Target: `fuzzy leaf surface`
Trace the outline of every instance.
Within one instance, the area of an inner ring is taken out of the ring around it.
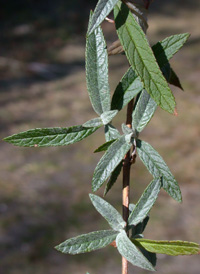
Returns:
[[[127,57],[132,67],[140,78],[143,83],[144,87],[151,96],[160,107],[169,112],[173,114],[176,105],[174,97],[165,79],[160,70],[153,53],[146,38],[144,33],[129,10],[125,4],[118,2],[114,9],[114,14],[117,32],[124,49]]]
[[[98,196],[93,194],[89,194],[90,198],[92,203],[96,209],[107,221],[111,227],[113,229],[117,231],[121,230],[122,229],[126,226],[126,222],[124,221],[122,217],[116,209],[111,205],[103,199]]]
[[[172,255],[170,256],[187,255],[198,254],[200,250],[199,248],[199,244],[191,242],[181,241],[157,241],[145,239],[136,239],[139,243],[141,245],[147,250],[150,252],[163,254]],[[134,243],[136,242],[134,241],[133,241]]]
[[[125,231],[121,231],[117,236],[116,241],[117,248],[120,254],[125,258],[131,263],[134,265],[147,270],[154,271],[155,271],[154,267],[137,248],[131,241],[127,236]]]
[[[110,90],[108,80],[108,57],[106,48],[106,44],[104,39],[103,32],[99,26],[91,35],[87,37],[86,42],[86,79],[88,92],[91,103],[95,112],[99,115],[103,114],[102,113],[110,110]]]
[[[103,125],[103,122],[101,118],[99,117],[95,118],[94,118],[88,121],[83,124],[83,127],[89,128],[94,127],[99,127]]]
[[[118,1],[119,0],[99,0],[94,11],[93,16],[92,15],[91,21],[89,25],[88,34],[89,35],[95,30],[109,14],[112,10]]]
[[[55,247],[57,250],[67,254],[77,254],[89,252],[99,249],[103,248],[108,245],[113,241],[114,241],[118,233],[118,232],[111,230],[103,230],[101,231],[97,231],[82,235],[69,239]]]
[[[157,104],[156,103],[146,90],[144,89],[141,94],[132,115],[132,127],[136,129],[138,131],[136,132],[141,132],[149,122],[151,119],[154,113],[157,108]]]
[[[132,145],[130,141],[131,135],[130,133],[130,136],[126,135],[123,135],[112,144],[109,147],[103,156],[100,160],[95,169],[92,182],[92,190],[96,192],[109,177],[122,160],[127,152],[128,152]]]
[[[127,72],[124,75],[116,88],[112,98],[111,107],[111,109],[116,109],[120,110],[130,102],[143,88],[143,85],[140,79],[133,70],[132,68],[129,68]]]
[[[106,125],[111,122],[113,118],[117,115],[118,111],[119,110],[110,110],[112,111],[108,111],[101,114],[101,118],[103,122],[104,125]]]
[[[115,139],[112,140],[107,142],[103,144],[94,151],[94,153],[105,151],[106,151],[111,144],[115,141],[117,140]]]
[[[137,145],[137,151],[140,158],[149,171],[153,176],[155,178],[163,177],[162,178],[163,187],[168,194],[174,199],[180,202],[182,201],[181,192],[177,182],[163,159],[155,149],[149,144],[145,142],[138,139],[136,143]]]
[[[130,215],[128,219],[128,225],[136,225],[145,219],[155,202],[160,191],[161,187],[161,179],[159,178],[155,179],[147,186],[140,199],[134,208]]]
[[[65,128],[55,127],[57,128],[39,128],[33,129],[17,134],[4,138],[4,142],[5,141],[12,144],[17,146],[32,147],[36,147],[59,146],[63,146],[75,143],[87,137],[97,130],[100,127],[88,128],[84,128],[84,127],[80,125],[81,126],[76,126]]]
[[[121,162],[114,170],[111,175],[107,183],[105,188],[104,195],[104,197],[113,186],[117,180],[118,176],[119,176],[122,169],[123,163]]]
[[[120,138],[121,136],[119,132],[115,127],[110,124],[107,124],[107,126],[106,124],[104,128],[105,132],[105,136],[106,142]]]

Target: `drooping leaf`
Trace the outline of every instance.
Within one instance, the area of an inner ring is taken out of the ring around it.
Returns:
[[[90,135],[98,129],[100,127],[86,128],[82,127],[84,126],[80,125],[66,128],[55,127],[57,128],[39,128],[33,129],[23,132],[4,138],[4,141],[11,143],[17,146],[32,147],[37,147],[58,146],[62,146],[72,144],[76,142],[80,141]]]
[[[171,36],[166,38],[160,42],[159,42],[152,47],[152,49],[156,57],[158,63],[160,67],[163,67],[167,62],[168,64],[169,59],[171,59],[175,53],[177,53],[180,48],[185,44],[188,39],[190,35],[191,34],[185,33],[181,34],[173,35]]]
[[[116,109],[120,110],[130,102],[143,88],[143,85],[140,79],[135,73],[132,68],[129,68],[128,70],[123,77],[116,88],[112,98],[111,107],[111,109]]]
[[[108,15],[111,12],[118,0],[99,0],[97,4],[90,22],[88,30],[88,35],[90,35],[102,22]]]
[[[106,151],[111,144],[115,141],[117,140],[115,139],[112,140],[107,142],[102,145],[95,150],[94,153],[105,151]]]
[[[113,241],[114,241],[118,233],[118,232],[111,230],[103,230],[101,231],[97,231],[82,235],[69,239],[55,247],[57,250],[63,252],[61,253],[73,254],[77,254],[89,252],[99,249],[103,248],[108,245]]]
[[[147,186],[140,199],[134,208],[130,215],[128,219],[128,225],[136,225],[145,219],[145,218],[148,214],[154,204],[156,200],[161,187],[161,179],[159,178],[155,179]]]
[[[116,209],[111,205],[103,199],[93,194],[89,194],[90,198],[92,203],[96,209],[107,221],[113,230],[118,231],[122,229],[126,226],[126,224],[122,217]]]
[[[156,103],[145,89],[144,89],[141,94],[132,115],[132,127],[138,131],[136,132],[141,132],[149,122],[151,119],[157,107],[157,105]]]
[[[102,113],[110,110],[110,92],[108,80],[108,57],[106,47],[106,45],[101,28],[99,26],[91,35],[87,37],[86,42],[86,77],[88,93],[90,98],[91,103],[95,111],[99,115],[103,114]]]
[[[101,118],[99,117],[95,118],[94,118],[88,121],[83,124],[83,127],[89,128],[94,127],[99,127],[103,126],[103,122]]]
[[[113,125],[109,124],[106,124],[104,130],[105,128],[105,136],[106,142],[117,139],[121,136],[119,132]]]
[[[136,247],[127,236],[125,231],[121,231],[117,236],[116,241],[117,248],[120,254],[125,258],[131,263],[134,265],[147,270],[154,271],[155,271],[154,267]]]
[[[137,148],[138,154],[140,158],[149,171],[153,176],[155,178],[162,177],[162,179],[163,187],[168,194],[173,198],[179,202],[181,202],[182,201],[181,192],[177,182],[166,164],[163,159],[155,149],[149,144],[145,142],[138,139],[137,142]]]
[[[147,250],[151,252],[156,253],[165,254],[173,256],[182,255],[187,255],[198,254],[200,251],[199,244],[191,242],[181,241],[157,241],[145,239],[135,239],[137,240],[133,240],[134,244],[137,244],[136,241],[140,243],[139,244]]]
[[[175,107],[175,100],[173,95],[167,83],[160,70],[153,53],[146,38],[144,33],[129,10],[125,4],[118,2],[114,9],[114,14],[117,32],[124,49],[127,57],[132,67],[140,78],[143,83],[144,87],[151,96],[160,107],[169,112],[173,114]]]
[[[92,181],[92,190],[96,192],[109,177],[122,160],[127,152],[128,152],[132,145],[130,141],[131,137],[131,133],[130,135],[124,135],[122,136],[109,146],[109,147],[103,156],[100,160],[95,169]]]
[[[122,161],[114,170],[111,175],[106,185],[104,192],[104,197],[113,186],[117,180],[118,177],[122,169],[123,163]]]
[[[101,114],[101,118],[103,122],[104,126],[105,125],[109,124],[116,115],[118,112],[118,110],[110,110],[112,111],[108,111]]]

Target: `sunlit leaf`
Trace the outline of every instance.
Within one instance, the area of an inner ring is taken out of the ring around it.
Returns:
[[[124,135],[122,136],[109,146],[109,147],[103,156],[100,160],[95,169],[92,182],[92,187],[93,191],[95,191],[99,189],[102,185],[109,177],[122,160],[127,152],[128,152],[132,145],[130,141],[131,137],[131,133],[129,137],[129,135]]]
[[[137,151],[140,158],[149,171],[153,176],[155,178],[163,177],[162,178],[163,187],[168,194],[173,198],[179,202],[181,202],[182,201],[181,192],[177,182],[166,164],[163,159],[155,149],[149,144],[145,142],[138,139],[137,142]]]
[[[117,0],[99,0],[97,4],[90,22],[88,31],[88,35],[90,35],[102,22],[108,15],[112,10],[117,2],[119,1]]]
[[[97,231],[82,235],[69,239],[55,247],[57,250],[63,252],[61,253],[73,254],[77,254],[89,252],[99,249],[103,248],[108,245],[113,241],[114,241],[118,233],[118,232],[111,230],[103,230],[101,231]]]
[[[105,131],[105,138],[107,142],[113,140],[117,139],[121,136],[119,132],[113,125],[109,124],[107,124],[104,129]]]
[[[82,127],[84,126],[72,126],[74,127],[62,128],[57,127],[55,128],[39,128],[33,129],[17,134],[4,138],[4,141],[11,143],[17,146],[32,147],[37,147],[58,146],[62,146],[72,144],[76,142],[80,141],[90,135],[98,129],[100,127],[86,128]]]
[[[151,96],[160,107],[169,112],[173,114],[175,107],[175,100],[173,95],[167,83],[160,70],[153,53],[146,38],[144,33],[129,10],[124,3],[118,2],[114,9],[114,14],[117,32],[124,49],[127,57],[132,67],[140,78],[143,83],[144,87]]]
[[[103,122],[104,126],[105,125],[109,124],[116,115],[118,112],[118,110],[110,110],[112,111],[107,111],[101,114],[101,118]]]
[[[86,42],[86,75],[87,87],[91,103],[96,113],[100,115],[105,112],[110,110],[110,92],[108,80],[108,58],[107,54],[106,45],[101,28],[99,26],[91,35],[87,37]]]
[[[122,161],[114,170],[111,175],[106,185],[104,192],[104,197],[113,186],[117,180],[117,179],[121,172],[123,165]]]
[[[96,209],[107,221],[111,227],[113,229],[117,231],[122,229],[124,228],[126,224],[122,217],[116,209],[111,205],[103,199],[93,194],[89,194],[90,198],[92,203]]]
[[[191,242],[181,241],[159,241],[144,239],[137,239],[132,241],[134,242],[132,243],[137,244],[136,241],[140,243],[139,244],[147,250],[151,252],[156,253],[165,254],[173,256],[182,255],[187,255],[198,254],[200,251],[199,244]]]
[[[134,208],[130,215],[128,219],[128,225],[136,225],[145,219],[145,218],[148,214],[154,204],[156,200],[161,187],[161,179],[159,178],[155,179],[147,186],[140,199]]]
[[[125,258],[131,263],[134,265],[147,270],[154,271],[155,271],[154,267],[137,248],[131,241],[127,236],[125,231],[121,231],[117,236],[116,241],[117,248],[120,254]]]

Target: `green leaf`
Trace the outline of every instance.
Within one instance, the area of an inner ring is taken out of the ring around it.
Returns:
[[[94,153],[105,151],[106,151],[111,144],[115,141],[117,140],[115,139],[112,140],[107,142],[102,145],[95,150]]]
[[[156,265],[157,260],[156,253],[149,252],[143,248],[139,246],[138,247],[141,252],[151,264],[155,267]]]
[[[87,37],[86,42],[86,73],[87,87],[91,103],[96,113],[100,115],[105,112],[110,110],[110,92],[108,80],[108,57],[106,47],[106,45],[101,28],[99,26],[91,35]]]
[[[179,202],[181,202],[182,201],[181,192],[177,182],[166,164],[163,159],[153,147],[149,144],[145,142],[138,139],[137,142],[137,148],[138,154],[140,158],[149,171],[153,176],[155,178],[162,177],[162,179],[163,187],[168,194],[173,198]]]
[[[160,70],[153,53],[146,38],[144,33],[129,10],[125,4],[118,2],[114,9],[114,14],[117,32],[124,49],[127,57],[133,69],[141,79],[144,85],[144,87],[151,96],[160,107],[169,112],[173,114],[175,107],[175,100],[173,95],[167,83]]]
[[[130,102],[143,88],[143,85],[141,81],[140,82],[140,77],[138,77],[135,73],[132,68],[129,68],[128,70],[123,77],[116,88],[112,98],[111,107],[111,109],[116,109],[120,110]]]
[[[125,231],[121,231],[117,236],[116,241],[117,248],[120,254],[125,258],[131,263],[134,265],[147,270],[154,271],[155,271],[154,267],[152,265],[145,257],[136,247],[127,236]]]
[[[90,135],[98,129],[100,127],[88,128],[84,128],[83,126],[77,125],[79,126],[75,126],[66,128],[55,127],[57,128],[42,128],[44,129],[39,128],[33,129],[23,132],[4,138],[4,141],[11,143],[17,146],[32,147],[37,147],[58,146],[62,146],[72,144],[76,142],[80,141]]]
[[[111,227],[113,229],[117,231],[121,230],[122,229],[126,226],[126,222],[124,221],[122,217],[116,209],[111,205],[103,199],[93,194],[89,194],[90,198],[92,203],[96,209],[107,221]]]
[[[99,117],[95,118],[94,118],[88,121],[83,124],[83,127],[89,128],[94,127],[99,127],[103,126],[103,122],[101,118]]]
[[[134,242],[132,243],[137,244],[136,241],[144,248],[149,251],[155,253],[165,254],[173,256],[182,255],[188,255],[197,254],[200,252],[199,245],[199,244],[191,242],[181,241],[157,241],[145,239],[137,239],[132,241]]]
[[[103,122],[104,125],[106,125],[111,122],[113,118],[117,115],[118,111],[119,110],[110,110],[112,111],[108,111],[101,114],[101,118]]]
[[[97,4],[90,22],[88,31],[88,35],[89,35],[93,32],[95,28],[97,28],[108,15],[111,12],[118,0],[99,0]]]
[[[134,208],[130,215],[128,219],[128,225],[136,225],[145,219],[155,202],[161,188],[161,179],[159,178],[157,178],[150,183],[143,193],[140,199]]]
[[[162,67],[169,62],[167,61],[172,58],[175,53],[185,44],[188,39],[190,35],[191,34],[185,33],[181,34],[173,35],[171,36],[166,38],[160,42],[159,42],[152,47],[152,49],[156,57],[158,63],[160,67]]]
[[[130,135],[123,135],[112,144],[109,147],[103,156],[100,160],[95,169],[92,182],[92,189],[93,191],[97,191],[108,178],[119,164],[121,162],[125,155],[130,149],[132,145],[130,141],[131,137],[131,133]]]
[[[114,170],[111,175],[106,185],[104,192],[104,196],[105,196],[115,183],[116,182],[119,175],[121,171],[123,164],[123,162],[121,162]]]
[[[157,108],[157,104],[147,92],[146,90],[143,90],[140,96],[132,115],[132,127],[138,131],[136,132],[141,132],[149,122],[151,119],[154,113]]]
[[[57,250],[63,252],[61,253],[73,254],[77,254],[89,252],[99,249],[103,248],[108,245],[113,241],[114,241],[118,233],[118,232],[111,230],[103,230],[101,231],[97,231],[82,235],[69,239],[55,247]]]
[[[105,138],[107,142],[113,140],[117,139],[122,136],[120,134],[119,132],[115,127],[110,124],[106,124],[108,125],[105,125]]]

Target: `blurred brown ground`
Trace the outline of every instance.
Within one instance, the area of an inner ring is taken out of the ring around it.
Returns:
[[[104,140],[102,131],[81,142],[68,147],[35,149],[14,147],[2,141],[0,159],[1,170],[0,181],[0,274],[52,274],[77,273],[103,274],[120,273],[121,260],[115,249],[110,247],[89,254],[73,256],[60,254],[52,248],[65,239],[83,233],[109,227],[95,211],[89,200],[88,195],[91,190],[91,181],[93,170],[101,155],[91,154]],[[52,1],[5,1],[1,0],[0,23],[0,139],[11,134],[37,127],[68,126],[82,123],[95,116],[90,104],[86,90],[84,66],[85,35],[89,10],[95,6],[95,1],[66,1],[62,0]],[[199,80],[200,72],[199,47],[200,46],[199,11],[200,4],[198,0],[187,0],[161,1],[155,0],[150,9],[148,37],[151,44],[172,34],[186,32],[191,32],[191,38],[185,47],[173,59],[171,63],[181,79],[185,92],[173,88],[178,104],[178,118],[170,115],[159,109],[141,137],[151,143],[165,159],[179,183],[183,194],[183,204],[177,204],[162,191],[152,212],[150,222],[145,234],[145,238],[160,239],[176,239],[200,242],[200,220],[200,148],[199,144],[200,130],[199,122],[200,110]],[[199,274],[200,265],[199,256],[181,257],[164,256],[159,256],[157,268],[159,273],[168,274]],[[132,187],[131,200],[135,203],[151,178],[138,158],[131,175]],[[110,83],[113,90],[128,66],[124,56],[110,57]],[[120,210],[120,194],[121,184],[120,179],[113,189],[112,195],[108,194],[107,199]],[[109,45],[116,37],[109,23],[102,24]],[[142,274],[148,272],[130,266],[130,273]],[[123,112],[115,123],[118,127],[124,120]]]

